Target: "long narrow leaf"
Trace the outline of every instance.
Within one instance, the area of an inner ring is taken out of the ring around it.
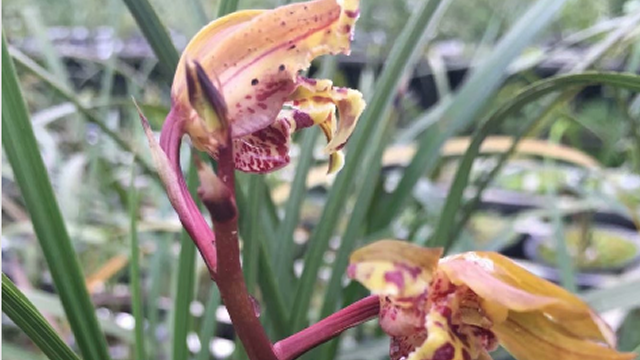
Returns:
[[[479,65],[453,100],[447,104],[438,123],[428,129],[419,139],[419,146],[415,156],[405,171],[393,195],[389,204],[385,204],[386,211],[381,211],[378,220],[382,227],[390,222],[409,198],[415,185],[423,174],[431,172],[437,163],[440,148],[445,141],[457,131],[470,124],[504,79],[507,67],[511,62],[553,19],[566,0],[542,0],[533,3],[528,10],[505,35],[485,61]]]
[[[172,42],[168,32],[148,0],[123,0],[139,26],[149,44],[158,58],[166,83],[171,84],[175,70],[178,64],[180,56]]]
[[[135,350],[136,358],[141,360],[146,358],[144,328],[143,303],[142,296],[139,259],[140,255],[138,245],[137,223],[138,203],[139,202],[137,193],[133,183],[134,175],[132,171],[132,178],[130,186],[129,202],[130,212],[130,244],[131,248],[130,267],[130,274],[132,301],[132,310],[135,321]]]
[[[328,246],[329,241],[344,210],[348,192],[354,183],[357,170],[368,149],[372,146],[370,138],[383,119],[380,115],[386,113],[391,103],[396,89],[404,72],[408,69],[422,49],[419,44],[423,43],[425,31],[441,1],[424,1],[409,20],[398,40],[391,51],[389,58],[376,85],[376,90],[360,120],[360,124],[356,130],[350,143],[345,166],[338,175],[329,196],[318,225],[315,229],[309,241],[310,246],[305,256],[305,263],[304,270],[297,289],[290,323],[292,331],[299,330],[305,325],[310,302],[318,272],[321,265],[324,253]]]
[[[20,291],[3,272],[2,277],[2,310],[19,328],[23,330],[36,345],[46,354],[49,359],[56,360],[63,360],[80,359],[58,335],[55,331],[42,315],[35,307]]]
[[[462,225],[456,218],[457,211],[462,200],[463,191],[466,187],[473,162],[479,154],[482,143],[487,136],[511,116],[515,114],[526,105],[550,93],[576,87],[580,87],[598,83],[636,91],[640,91],[640,77],[632,74],[602,73],[592,72],[588,73],[565,75],[539,81],[529,86],[493,112],[474,134],[473,139],[460,164],[457,171],[439,221],[439,225],[429,245],[434,246],[443,246],[447,248],[456,237],[457,231]],[[506,154],[510,154],[515,148],[520,137],[530,129],[536,123],[531,122],[523,124],[522,129],[516,137],[510,150]],[[484,189],[490,180],[485,178],[480,188]],[[470,211],[465,210],[465,214]]]
[[[34,61],[13,47],[10,51],[11,56],[18,66],[26,70],[50,86],[53,91],[71,103],[85,118],[89,122],[97,126],[112,140],[124,151],[128,152],[134,155],[136,160],[143,169],[146,174],[151,175],[159,181],[152,166],[146,163],[137,153],[129,143],[120,137],[116,132],[112,130],[97,116],[88,107],[83,104],[74,93],[63,84],[58,81],[54,76],[41,67]]]
[[[207,303],[203,317],[203,325],[201,326],[200,337],[201,348],[195,360],[209,360],[211,356],[210,344],[211,340],[215,335],[217,324],[216,312],[221,302],[220,294],[218,289],[215,285],[210,288],[209,299]]]
[[[70,240],[36,141],[26,107],[22,97],[12,60],[11,60],[3,33],[2,46],[2,105],[2,142],[8,159],[12,167],[17,185],[20,189],[31,218],[36,235],[41,246],[55,285],[64,307],[72,329],[84,358],[100,360],[109,358],[106,342],[99,327],[93,306],[89,297],[77,257]]]

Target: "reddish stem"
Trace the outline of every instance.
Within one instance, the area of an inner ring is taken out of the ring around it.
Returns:
[[[380,306],[379,297],[375,295],[371,295],[354,303],[311,326],[295,334],[276,343],[273,348],[279,360],[293,360],[315,347],[333,338],[347,329],[358,325],[377,316],[379,312]]]
[[[248,356],[252,360],[277,360],[270,342],[254,310],[254,306],[246,286],[240,262],[237,214],[235,207],[233,148],[229,137],[228,145],[220,148],[218,172],[220,178],[229,191],[228,195],[231,201],[216,201],[212,203],[209,199],[203,199],[211,214],[216,240],[218,259],[216,278],[222,299],[229,313],[234,328],[243,345]]]

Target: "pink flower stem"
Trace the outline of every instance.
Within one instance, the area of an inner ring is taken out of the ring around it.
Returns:
[[[371,295],[354,303],[311,326],[276,343],[273,347],[276,354],[279,360],[293,360],[315,347],[335,337],[345,330],[358,325],[375,317],[378,315],[380,307],[379,297],[375,295]]]

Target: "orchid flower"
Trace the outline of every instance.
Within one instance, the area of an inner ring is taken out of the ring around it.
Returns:
[[[298,73],[308,68],[312,59],[325,54],[349,54],[355,23],[359,14],[359,0],[317,0],[289,5],[271,10],[255,10],[239,11],[212,22],[195,35],[184,50],[177,68],[171,92],[172,107],[162,131],[166,143],[177,144],[184,133],[189,135],[195,147],[217,158],[220,141],[220,129],[216,122],[200,114],[190,99],[187,77],[189,64],[193,62],[199,63],[218,89],[225,104],[233,142],[235,167],[239,170],[254,173],[264,173],[279,169],[289,163],[290,133],[314,125],[320,125],[328,141],[326,151],[330,156],[329,173],[339,170],[343,163],[341,150],[349,138],[364,107],[361,93],[355,90],[333,86],[331,80],[316,80],[303,77]],[[168,153],[173,162],[178,160]]]
[[[183,52],[176,71],[171,91],[172,107],[162,127],[159,144],[155,139],[144,116],[140,113],[160,177],[184,227],[192,237],[214,277],[217,263],[214,235],[188,192],[180,166],[180,147],[183,135],[187,134],[196,148],[217,159],[229,136],[231,160],[220,162],[220,166],[252,173],[264,173],[276,170],[289,163],[289,146],[292,132],[314,125],[320,126],[328,142],[325,149],[329,156],[329,173],[338,171],[343,163],[342,149],[351,135],[365,105],[361,93],[355,90],[333,86],[331,80],[316,80],[301,76],[299,72],[309,67],[311,61],[316,57],[327,54],[349,54],[355,23],[359,15],[359,0],[317,0],[287,5],[271,10],[249,10],[236,12],[211,22],[195,35]],[[228,178],[229,171],[224,170],[224,177]]]
[[[629,353],[620,353],[615,350],[615,335],[597,314],[575,295],[530,273],[502,255],[492,252],[469,252],[441,258],[442,248],[424,248],[401,241],[385,240],[363,247],[352,254],[348,271],[350,277],[360,282],[380,298],[379,322],[382,328],[391,338],[390,356],[392,360],[454,360],[491,359],[489,352],[501,345],[519,360],[632,360],[636,355]]]

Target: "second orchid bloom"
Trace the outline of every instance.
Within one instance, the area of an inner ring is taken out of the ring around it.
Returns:
[[[573,294],[528,272],[500,254],[489,252],[469,252],[440,259],[442,249],[424,248],[404,242],[388,240],[375,243],[360,249],[352,254],[349,275],[380,296],[381,306],[379,318],[381,327],[392,339],[390,353],[392,360],[490,360],[489,352],[495,350],[500,344],[519,360],[629,360],[635,358],[635,354],[616,352],[615,347],[615,335],[593,310]]]

